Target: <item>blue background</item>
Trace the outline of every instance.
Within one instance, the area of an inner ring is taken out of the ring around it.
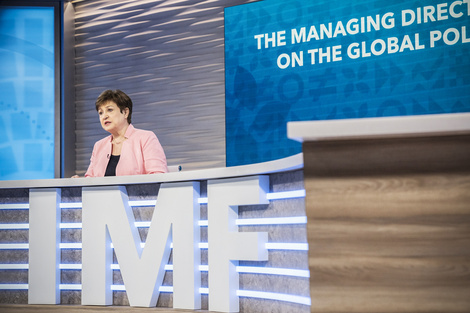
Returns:
[[[0,180],[54,178],[54,8],[28,7],[1,7],[0,12]]]
[[[401,26],[401,11],[429,5],[437,5],[435,1],[289,1],[268,0],[225,9],[226,136],[226,154],[227,166],[231,166],[261,162],[282,158],[301,152],[301,145],[287,138],[286,125],[288,121],[341,119],[465,112],[470,112],[470,44],[460,41],[454,45],[446,45],[440,40],[433,49],[429,46],[430,31],[467,27],[467,38],[470,38],[470,21],[464,4],[458,11],[465,13],[462,17],[407,26]],[[290,41],[290,30],[306,27],[307,31],[314,24],[319,32],[320,24],[333,22],[333,30],[339,20],[345,25],[352,18],[380,15],[393,11],[395,20],[395,28],[349,35],[292,45]],[[379,38],[397,37],[400,44],[405,35],[409,35],[414,44],[414,33],[420,33],[420,44],[426,45],[426,49],[403,52],[350,60],[346,52],[351,43],[364,41],[368,44]],[[308,50],[336,45],[342,45],[342,61],[311,65]],[[275,32],[286,30],[286,46],[258,50],[255,35]],[[277,66],[277,57],[283,53],[290,53],[304,51],[304,65],[282,69]]]

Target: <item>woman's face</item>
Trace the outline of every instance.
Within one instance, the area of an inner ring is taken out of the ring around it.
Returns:
[[[99,107],[98,112],[101,124],[103,129],[111,133],[115,133],[126,128],[129,124],[128,125],[127,117],[129,112],[129,108],[125,108],[122,112],[114,102],[110,101]]]

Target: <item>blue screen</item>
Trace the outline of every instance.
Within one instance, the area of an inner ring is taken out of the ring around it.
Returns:
[[[351,1],[294,1],[267,0],[225,9],[226,138],[226,154],[227,166],[264,162],[289,156],[301,152],[301,145],[287,138],[286,125],[288,121],[341,119],[465,112],[470,112],[470,10],[468,1],[370,1],[365,0]]]
[[[0,179],[5,180],[54,178],[54,8],[46,7],[0,7],[0,135]]]

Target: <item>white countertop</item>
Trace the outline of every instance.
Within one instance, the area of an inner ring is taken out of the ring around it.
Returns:
[[[196,181],[202,180],[238,177],[267,174],[299,169],[303,168],[303,155],[301,153],[296,155],[281,159],[272,161],[241,166],[227,167],[198,170],[186,171],[176,172],[161,174],[106,177],[84,178],[66,178],[52,179],[30,180],[20,180],[0,181],[0,189],[31,188],[50,188],[86,186],[123,185],[174,182]]]
[[[310,141],[335,140],[354,139],[415,137],[453,135],[462,134],[470,134],[470,113],[456,113],[454,114],[438,114],[409,116],[391,117],[369,118],[315,121],[309,121],[289,122],[287,126],[288,137],[299,142]]]

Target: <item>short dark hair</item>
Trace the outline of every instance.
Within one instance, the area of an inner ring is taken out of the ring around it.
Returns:
[[[120,108],[121,114],[125,108],[129,108],[129,113],[127,119],[128,123],[131,124],[132,108],[133,106],[132,101],[129,96],[122,91],[117,89],[118,90],[106,90],[101,93],[97,99],[95,103],[97,112],[100,107],[106,103],[112,101]]]

